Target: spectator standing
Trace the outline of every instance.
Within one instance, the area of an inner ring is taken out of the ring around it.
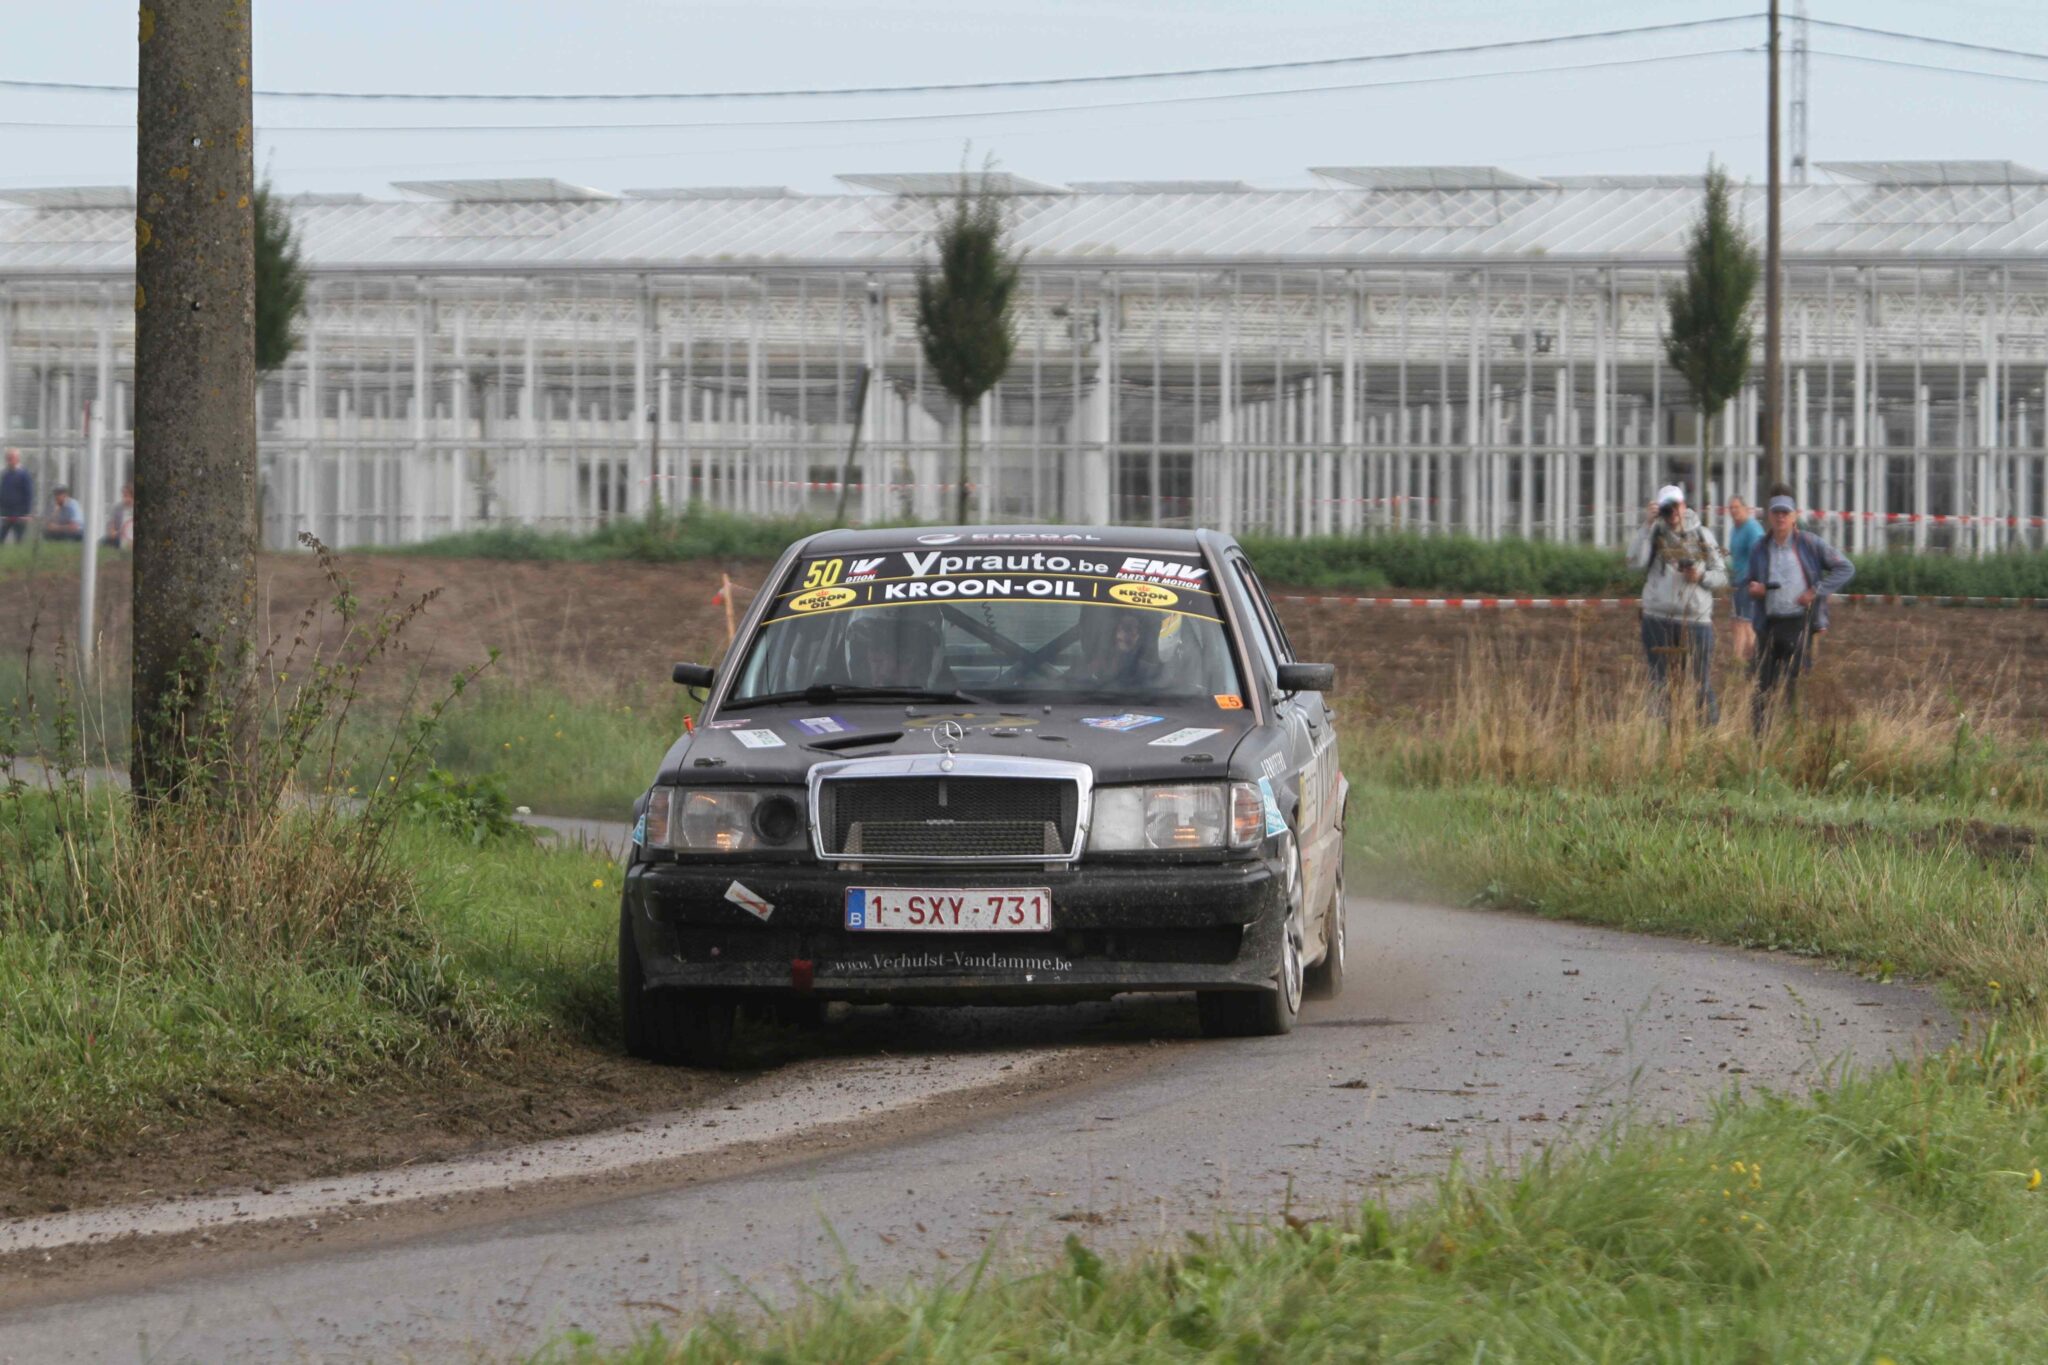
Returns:
[[[53,541],[82,542],[86,536],[83,509],[71,498],[68,487],[60,486],[54,490],[52,508],[43,528],[44,538]]]
[[[19,449],[10,448],[5,453],[5,467],[0,472],[0,545],[10,538],[24,540],[33,515],[34,501],[33,476],[23,467]]]
[[[1641,635],[1657,707],[1666,706],[1672,658],[1679,657],[1693,680],[1699,712],[1710,725],[1719,719],[1718,701],[1711,678],[1713,592],[1729,582],[1725,561],[1715,536],[1686,504],[1685,490],[1680,485],[1666,485],[1649,507],[1647,520],[1631,539],[1628,559],[1646,574],[1642,597]]]
[[[1732,527],[1727,547],[1727,561],[1734,586],[1732,596],[1735,657],[1744,660],[1753,659],[1755,651],[1754,631],[1748,616],[1748,568],[1752,551],[1764,534],[1763,522],[1741,496],[1731,496],[1728,501],[1728,511]]]
[[[124,484],[119,499],[109,514],[101,544],[108,547],[127,551],[133,549],[134,505],[134,492],[132,484]]]
[[[1756,687],[1753,702],[1753,725],[1760,733],[1770,717],[1777,692],[1782,691],[1787,705],[1796,705],[1797,678],[1809,667],[1812,636],[1828,627],[1828,598],[1852,580],[1855,567],[1844,555],[1818,536],[1797,527],[1797,505],[1788,486],[1774,486],[1766,510],[1767,532],[1753,548],[1747,570],[1747,606],[1757,642]]]

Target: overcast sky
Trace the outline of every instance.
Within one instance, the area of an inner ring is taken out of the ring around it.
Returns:
[[[856,98],[555,106],[258,100],[259,160],[281,189],[385,192],[389,180],[546,175],[603,188],[771,184],[829,193],[836,173],[953,169],[967,142],[1008,169],[1039,180],[1229,178],[1278,187],[1310,185],[1309,165],[1496,164],[1527,173],[1694,172],[1716,154],[1740,176],[1763,178],[1764,68],[1762,55],[1720,55],[1635,66],[1279,96],[995,117],[987,111],[1419,78],[1736,48],[1761,42],[1761,23],[1558,47],[1239,77],[1077,88]],[[1059,0],[890,0],[843,4],[697,0],[255,0],[257,87],[389,91],[583,92],[817,87],[1012,79],[1358,55],[1738,14],[1763,0]],[[2007,158],[2048,169],[2048,63],[1892,44],[1814,29],[1813,48],[2032,75],[2036,85],[1812,59],[1812,159]],[[133,181],[132,96],[0,89],[0,186],[127,184]],[[134,83],[136,10],[133,0],[15,1],[0,24],[0,78]],[[2048,53],[2048,4],[1996,0],[1811,0],[1812,15]],[[725,121],[805,120],[792,126],[584,132],[286,132],[286,125]],[[807,122],[966,112],[971,116],[928,121]],[[98,128],[9,127],[10,120],[116,125]]]

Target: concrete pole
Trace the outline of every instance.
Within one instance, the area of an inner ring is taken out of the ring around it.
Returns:
[[[455,439],[450,453],[451,487],[449,526],[451,533],[459,533],[465,528],[468,476],[467,450],[470,380],[468,362],[466,309],[458,305],[454,318],[454,375],[451,408]]]
[[[100,286],[96,324],[96,400],[87,408],[88,448],[81,512],[85,529],[80,582],[80,626],[77,648],[80,670],[89,669],[96,641],[95,621],[97,553],[103,518],[102,472],[105,430],[112,415],[112,302],[109,288]],[[5,386],[5,372],[0,370],[0,388]]]
[[[1610,542],[1610,415],[1611,389],[1610,378],[1611,346],[1610,329],[1613,313],[1611,302],[1613,282],[1611,276],[1603,279],[1595,295],[1594,331],[1595,335],[1593,442],[1593,544],[1603,547]],[[1707,480],[1707,471],[1701,471],[1703,488]]]
[[[524,332],[522,351],[522,400],[519,414],[523,449],[521,463],[523,467],[520,483],[520,515],[528,524],[543,525],[550,509],[545,505],[546,459],[540,438],[541,404],[538,346],[541,303],[539,284],[530,280],[526,286],[523,312]]]
[[[428,490],[431,479],[427,421],[431,404],[428,356],[431,333],[432,300],[426,295],[423,280],[415,279],[415,323],[413,345],[413,375],[412,422],[413,458],[408,480],[411,485],[412,539],[416,544],[427,539],[426,523]]]
[[[1929,385],[1920,384],[1915,398],[1912,511],[1915,515],[1913,526],[1913,543],[1916,551],[1924,551],[1928,542],[1929,486],[1929,458],[1927,450],[1931,435],[1931,398]]]

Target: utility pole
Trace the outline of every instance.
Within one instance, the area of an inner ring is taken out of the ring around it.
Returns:
[[[1804,185],[1808,180],[1808,126],[1810,62],[1809,27],[1806,0],[1792,0],[1791,68],[1788,107],[1790,156],[1789,167],[1791,184]]]
[[[1763,405],[1766,483],[1773,486],[1783,479],[1783,423],[1782,418],[1780,204],[1781,194],[1780,139],[1780,0],[1770,0],[1768,55],[1768,171],[1766,249],[1765,389]]]
[[[250,4],[246,0],[155,0],[140,10],[137,80],[135,430],[136,530],[134,560],[132,779],[138,796],[157,800],[193,786],[231,790],[242,746],[252,731],[245,686],[255,628],[257,464]]]

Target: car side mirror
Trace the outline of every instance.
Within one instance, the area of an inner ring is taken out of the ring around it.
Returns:
[[[715,669],[708,665],[692,663],[676,663],[672,669],[672,679],[676,684],[686,687],[710,688],[715,677]]]
[[[1276,668],[1276,686],[1282,693],[1313,692],[1326,692],[1335,688],[1336,670],[1334,664],[1312,663],[1282,663]]]

